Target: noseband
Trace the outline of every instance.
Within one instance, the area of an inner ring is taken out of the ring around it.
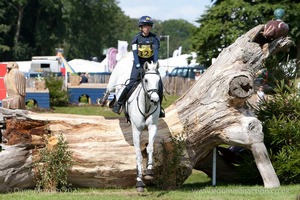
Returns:
[[[156,71],[157,72],[147,72],[143,73],[142,78],[141,76],[142,81],[140,82],[142,82],[142,86],[143,90],[147,95],[147,97],[150,101],[151,96],[153,93],[157,93],[158,95],[159,91],[158,89],[149,89],[149,90],[147,89],[143,80],[143,78],[144,78],[146,74],[153,74],[158,75],[161,80],[160,74]]]

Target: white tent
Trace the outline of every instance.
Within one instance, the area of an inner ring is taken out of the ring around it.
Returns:
[[[107,72],[105,65],[98,62],[86,60],[80,59],[73,59],[75,60],[68,61],[68,63],[76,73],[79,72],[97,73],[103,72]]]
[[[16,62],[19,66],[19,70],[23,72],[24,73],[30,72],[29,71],[31,67],[31,62],[33,61],[16,61]]]

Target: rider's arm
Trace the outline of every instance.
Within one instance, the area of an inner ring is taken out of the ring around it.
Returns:
[[[153,40],[153,49],[154,53],[153,58],[153,62],[157,63],[156,62],[158,61],[158,57],[160,45],[160,43],[159,39],[156,35]]]
[[[132,41],[131,45],[132,45],[133,56],[134,60],[134,64],[136,67],[140,67],[140,64],[138,54],[138,36],[135,36],[133,40]]]

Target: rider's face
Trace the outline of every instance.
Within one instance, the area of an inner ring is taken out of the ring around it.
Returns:
[[[144,35],[147,36],[149,33],[152,27],[151,25],[143,25],[142,27],[141,25],[141,30]]]

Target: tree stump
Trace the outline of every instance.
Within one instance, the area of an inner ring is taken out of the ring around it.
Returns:
[[[246,101],[251,97],[254,91],[253,82],[255,74],[261,67],[263,62],[269,55],[288,48],[293,43],[286,37],[276,39],[270,43],[259,42],[255,40],[261,33],[264,25],[259,25],[240,37],[231,45],[222,51],[216,61],[200,78],[193,86],[166,110],[166,117],[159,120],[158,132],[155,142],[155,163],[154,168],[160,168],[165,161],[160,153],[166,151],[171,153],[176,147],[171,141],[176,140],[185,144],[179,166],[181,179],[176,180],[179,185],[183,183],[193,171],[191,169],[208,170],[207,160],[213,148],[221,144],[227,144],[245,147],[252,151],[258,168],[264,183],[264,187],[269,188],[279,187],[280,184],[269,158],[263,140],[262,124],[245,105]],[[70,149],[73,153],[75,163],[69,174],[68,181],[75,186],[99,188],[110,187],[130,187],[135,185],[136,169],[135,154],[132,141],[131,126],[125,123],[125,119],[112,119],[99,116],[85,116],[61,114],[49,114],[27,113],[26,118],[11,114],[6,120],[6,129],[3,134],[7,144],[14,146],[23,143],[30,144],[32,148],[29,152],[30,156],[34,156],[33,148],[46,146],[45,139],[47,135],[55,135],[62,134],[68,143]],[[17,187],[26,188],[34,185],[29,170],[26,182],[31,184],[19,186],[18,181],[7,183],[7,177],[12,175],[8,173],[0,173],[0,191],[10,188]],[[13,164],[8,163],[2,152],[13,156],[13,152],[7,149],[0,153],[0,163],[2,163],[2,170],[12,170],[22,161],[18,160]],[[148,139],[147,131],[145,130],[142,135],[141,150],[145,151]],[[176,174],[171,174],[168,178],[173,179]],[[29,160],[24,156],[23,160]]]

